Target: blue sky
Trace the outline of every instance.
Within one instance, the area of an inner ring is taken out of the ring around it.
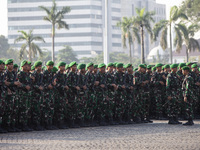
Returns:
[[[7,36],[8,32],[7,34],[7,0],[0,0],[0,35],[4,35]],[[159,3],[166,4],[167,8],[167,14],[169,14],[169,10],[171,6],[178,5],[180,5],[183,0],[155,0]]]

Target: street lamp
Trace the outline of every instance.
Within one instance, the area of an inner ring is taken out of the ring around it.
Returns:
[[[108,17],[108,0],[105,0],[105,25],[104,40],[104,63],[107,65],[109,62],[109,53],[108,40],[109,40],[108,37],[108,24],[109,26],[108,20],[109,22]]]

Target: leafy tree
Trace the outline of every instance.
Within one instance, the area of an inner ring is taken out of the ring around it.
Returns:
[[[64,20],[63,22],[64,16],[65,14],[70,12],[71,10],[71,8],[67,6],[64,7],[60,10],[58,10],[57,3],[56,5],[55,0],[53,0],[53,4],[51,8],[49,10],[48,8],[43,6],[39,6],[39,8],[40,8],[46,12],[47,16],[44,17],[43,20],[50,22],[52,26],[52,61],[55,61],[54,46],[55,48],[55,31],[57,25],[57,29],[66,28],[64,29],[69,29],[68,25]]]
[[[161,32],[161,36],[160,43],[161,46],[164,50],[167,49],[168,44],[167,40],[168,30],[169,28],[170,45],[170,61],[171,65],[173,63],[172,48],[172,25],[175,24],[175,29],[174,27],[176,34],[179,34],[180,30],[180,26],[176,24],[176,21],[179,19],[187,19],[187,17],[177,6],[173,6],[172,8],[171,6],[170,12],[170,16],[169,20],[161,20],[160,22],[156,23],[153,30],[154,32],[154,38],[155,42],[157,38],[158,37],[160,32]]]
[[[8,43],[8,39],[6,38],[4,37],[6,36],[0,35],[0,54],[1,58],[6,57],[8,56],[7,51],[9,49],[10,45]]]
[[[45,42],[43,38],[39,36],[35,36],[32,34],[33,30],[30,30],[29,33],[28,33],[24,31],[18,31],[23,35],[21,35],[15,39],[14,43],[16,43],[20,42],[25,41],[24,45],[23,43],[20,49],[20,59],[22,59],[27,52],[29,60],[30,61],[32,62],[32,57],[35,57],[39,52],[40,57],[42,55],[42,51],[40,47],[36,44],[35,45],[34,41],[38,41]],[[28,51],[27,49],[28,47]]]
[[[63,61],[69,64],[70,62],[74,61],[78,61],[78,58],[77,60],[76,55],[73,50],[70,46],[64,46],[64,48],[58,51],[57,58],[57,62],[62,61]]]
[[[141,62],[142,64],[145,63],[144,52],[144,29],[146,29],[146,30],[151,36],[152,38],[153,34],[151,26],[151,23],[154,22],[153,16],[155,15],[155,12],[145,12],[145,8],[141,9],[136,8],[136,12],[137,14],[133,21],[133,25],[139,28],[140,28],[141,38]]]

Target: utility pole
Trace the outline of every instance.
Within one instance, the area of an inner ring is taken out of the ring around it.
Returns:
[[[109,42],[108,35],[109,24],[108,21],[109,21],[108,18],[108,0],[105,0],[105,28],[104,32],[105,30],[104,35],[104,63],[107,65],[109,62],[109,51],[108,40]]]

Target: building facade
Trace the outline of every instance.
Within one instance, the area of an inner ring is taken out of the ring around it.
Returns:
[[[71,6],[71,12],[65,15],[64,21],[66,21],[69,25],[69,30],[64,29],[56,30],[55,43],[55,50],[57,51],[63,48],[63,46],[67,45],[71,46],[79,58],[86,57],[92,57],[93,55],[102,53],[104,49],[103,43],[104,45],[105,17],[105,0],[56,0],[57,5],[60,10],[64,6]],[[51,8],[52,4],[52,0],[8,0],[8,34],[9,44],[20,49],[21,43],[14,44],[14,41],[19,35],[18,31],[21,30],[28,31],[34,28],[33,34],[40,36],[44,38],[46,43],[37,43],[43,49],[51,50],[51,24],[43,20],[43,17],[46,16],[45,12],[41,10],[38,6],[43,6]],[[116,27],[116,23],[121,19],[121,0],[109,0],[108,7],[108,13],[109,35],[108,33],[109,41],[109,52],[120,52],[122,47],[121,42],[121,33],[120,29]]]

